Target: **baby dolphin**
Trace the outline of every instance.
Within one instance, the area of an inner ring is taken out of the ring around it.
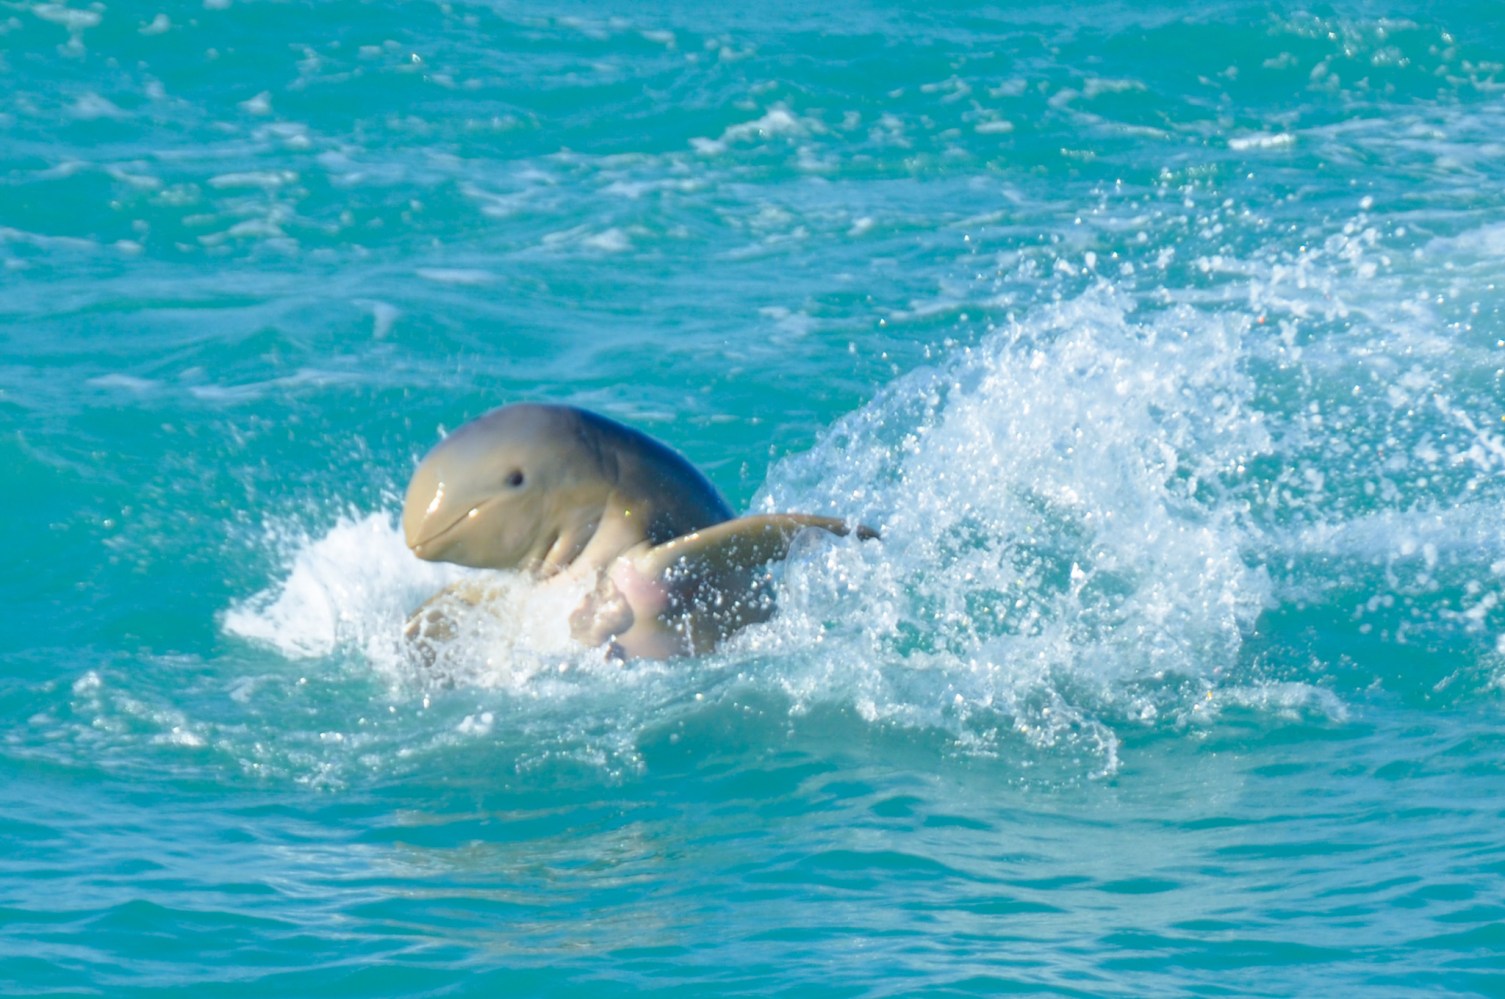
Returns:
[[[578,586],[588,593],[570,617],[572,637],[588,646],[606,646],[619,657],[663,658],[707,652],[738,629],[767,619],[773,612],[767,564],[785,557],[798,533],[813,528],[869,540],[878,532],[831,517],[786,513],[736,517],[711,483],[682,456],[644,433],[597,414],[565,405],[518,404],[500,407],[459,428],[433,448],[418,466],[406,492],[402,521],[407,545],[420,558],[488,569],[519,569],[550,586]],[[453,633],[442,602],[448,596],[473,605],[485,598],[479,587],[460,583],[430,600],[410,618],[404,633],[415,642]]]

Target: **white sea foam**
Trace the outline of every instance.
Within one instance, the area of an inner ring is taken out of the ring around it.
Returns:
[[[83,32],[101,24],[103,5],[97,5],[92,9],[79,9],[66,4],[49,2],[35,4],[30,7],[33,14],[41,19],[62,26],[69,34],[69,41],[59,49],[72,56],[81,56],[86,51],[81,37]]]
[[[1287,149],[1295,144],[1296,136],[1291,133],[1254,133],[1230,138],[1227,144],[1232,151],[1270,150]]]
[[[480,285],[490,283],[496,279],[496,275],[489,271],[471,268],[419,268],[414,272],[422,279],[442,284],[467,285]]]
[[[207,182],[210,187],[221,189],[257,188],[271,190],[296,182],[298,174],[285,170],[262,170],[225,173],[211,177]]]
[[[1133,303],[1100,286],[1083,297],[1041,311],[940,366],[908,374],[838,426],[816,450],[776,466],[756,504],[760,509],[807,508],[853,516],[883,528],[882,544],[832,547],[812,558],[791,560],[785,572],[781,617],[749,638],[751,645],[787,658],[815,645],[844,666],[786,678],[800,701],[843,689],[872,716],[899,717],[977,735],[977,719],[1001,720],[1042,745],[1071,733],[1111,746],[1098,714],[1135,715],[1127,685],[1176,675],[1208,687],[1237,665],[1242,639],[1270,598],[1266,573],[1245,561],[1247,530],[1237,509],[1198,501],[1199,483],[1214,482],[1272,445],[1261,420],[1246,401],[1253,387],[1235,366],[1248,325],[1241,319],[1176,311],[1135,317]],[[1215,386],[1225,397],[1220,406],[1185,406],[1184,399],[1209,395]]]
[[[388,336],[397,320],[402,314],[401,310],[392,304],[376,299],[356,299],[352,301],[356,306],[369,309],[372,315],[372,338],[376,340],[383,340]]]
[[[148,379],[117,372],[107,374],[88,379],[87,384],[93,387],[108,389],[120,389],[139,395],[144,395],[158,391],[162,388],[162,383],[152,379]]]
[[[120,107],[101,95],[87,91],[76,99],[71,110],[73,116],[81,120],[118,119],[128,117]]]
[[[541,241],[543,245],[552,249],[579,246],[590,250],[607,253],[621,253],[631,250],[633,246],[631,233],[615,226],[598,232],[583,226],[564,231],[546,234]]]
[[[31,7],[32,13],[44,20],[61,25],[70,32],[78,32],[99,25],[102,16],[99,10],[76,9],[60,3],[39,3]]]
[[[373,514],[358,518],[343,516],[324,536],[310,537],[292,525],[276,524],[268,531],[268,544],[287,553],[287,567],[281,580],[226,611],[221,625],[227,633],[269,646],[290,660],[320,659],[344,652],[358,655],[395,681],[424,687],[459,682],[470,686],[519,688],[540,672],[567,670],[576,662],[605,661],[599,653],[578,647],[569,640],[568,614],[584,594],[540,589],[513,573],[486,573],[418,560],[408,550],[391,515]],[[431,647],[428,661],[402,637],[403,626],[414,609],[461,580],[485,586],[486,599],[478,607],[460,599],[439,602],[455,635]]]
[[[271,96],[269,92],[263,90],[252,97],[238,103],[238,107],[253,115],[266,115],[271,113]]]
[[[1426,252],[1441,258],[1455,260],[1462,258],[1470,260],[1475,259],[1485,262],[1492,267],[1497,267],[1500,259],[1505,256],[1505,221],[1483,225],[1451,237],[1433,239],[1427,245]]]
[[[770,109],[758,118],[727,127],[718,139],[696,138],[691,140],[692,148],[705,155],[715,155],[724,152],[732,145],[754,141],[764,141],[774,138],[792,138],[821,130],[818,123],[800,118],[781,105]]]
[[[230,404],[246,402],[260,398],[271,390],[309,386],[319,387],[348,382],[356,377],[352,373],[309,368],[302,368],[290,375],[261,381],[230,385],[214,384],[190,385],[187,390],[192,397],[205,401]]]
[[[411,608],[458,576],[455,571],[420,562],[410,554],[388,515],[374,514],[358,519],[343,517],[325,535],[314,539],[292,525],[274,524],[268,527],[269,545],[289,554],[285,578],[226,612],[222,624],[227,633],[270,645],[285,656],[296,659],[328,656],[344,646],[362,649],[380,643],[379,634],[389,628],[395,637]]]
[[[1498,501],[1464,506],[1420,511],[1385,510],[1350,518],[1313,523],[1287,542],[1290,548],[1308,553],[1380,564],[1412,559],[1431,568],[1443,561],[1477,564],[1487,559],[1505,558],[1505,509]]]

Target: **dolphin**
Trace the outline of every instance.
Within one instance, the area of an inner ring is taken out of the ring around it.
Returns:
[[[593,412],[565,405],[515,404],[494,409],[450,434],[430,451],[415,470],[405,496],[402,523],[407,546],[418,558],[489,569],[520,570],[545,586],[577,587],[587,594],[570,615],[571,637],[588,646],[602,646],[619,658],[667,658],[705,653],[742,627],[768,619],[774,608],[767,565],[786,556],[795,538],[808,528],[871,540],[877,531],[836,518],[790,512],[737,517],[711,483],[683,456],[644,433]],[[430,599],[411,616],[404,630],[409,640],[429,642],[454,634],[446,597],[474,605],[485,599],[484,588],[462,582]]]

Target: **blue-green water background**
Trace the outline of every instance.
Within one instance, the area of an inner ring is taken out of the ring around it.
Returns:
[[[423,995],[1505,994],[1505,317],[1505,17],[1499,4],[659,5],[220,2],[137,4],[104,1],[0,8],[0,537],[6,557],[0,592],[0,986],[6,994]],[[808,544],[783,568],[781,614],[712,657],[623,668],[503,635],[436,678],[404,661],[393,639],[406,611],[448,578],[406,556],[393,523],[407,472],[445,428],[520,398],[571,401],[638,424],[696,461],[737,506],[856,515],[885,529],[882,545]]]

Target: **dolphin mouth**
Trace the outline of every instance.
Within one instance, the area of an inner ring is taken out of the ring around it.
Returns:
[[[430,558],[425,553],[425,548],[431,548],[437,543],[452,535],[462,526],[479,515],[483,508],[489,504],[491,500],[483,500],[441,527],[414,540],[408,542],[409,549],[421,558]]]

